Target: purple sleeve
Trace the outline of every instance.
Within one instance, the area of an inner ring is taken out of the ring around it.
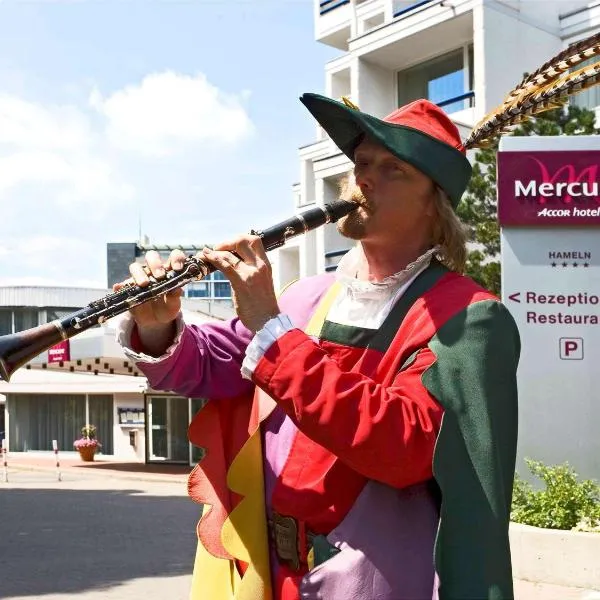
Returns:
[[[181,340],[172,353],[158,363],[139,362],[138,366],[148,379],[152,389],[173,392],[187,397],[216,399],[233,397],[249,391],[253,386],[252,382],[242,378],[240,370],[247,346],[252,337],[251,332],[236,318],[228,321],[207,323],[200,326],[194,325],[185,325]]]
[[[254,387],[252,381],[242,377],[241,370],[247,347],[254,335],[237,318],[222,322],[212,322],[200,325],[185,325],[181,334],[181,338],[163,358],[153,361],[136,361],[138,367],[148,379],[150,385],[154,390],[168,391],[187,397],[216,399],[231,398],[250,392]],[[286,289],[279,302],[282,312],[287,313],[297,327],[303,328],[323,293],[331,283],[333,277],[329,274],[316,276],[303,280],[302,285],[293,285]]]

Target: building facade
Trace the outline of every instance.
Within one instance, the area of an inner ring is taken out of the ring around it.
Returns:
[[[157,251],[165,261],[170,252],[175,249],[181,250],[187,255],[193,255],[201,251],[203,246],[175,246],[163,244],[162,245],[150,244],[147,239],[139,242],[113,243],[107,243],[107,287],[111,288],[116,283],[121,282],[130,277],[129,270],[129,265],[135,262],[143,262],[146,251]],[[231,284],[220,271],[215,271],[201,281],[189,283],[184,289],[184,297],[201,301],[197,306],[208,305],[220,305],[227,308],[232,306]]]
[[[0,381],[0,438],[5,438],[9,452],[51,452],[55,440],[61,452],[73,452],[73,441],[79,437],[81,428],[88,422],[96,426],[103,456],[124,461],[195,464],[198,460],[200,451],[187,442],[187,428],[193,414],[201,408],[206,399],[182,397],[150,388],[146,379],[124,354],[115,337],[121,315],[77,335],[32,358],[27,364],[13,373],[9,381]],[[0,336],[28,330],[58,318],[63,318],[109,293],[108,289],[53,288],[48,287],[0,287]],[[183,315],[186,322],[197,324],[232,317],[232,310],[225,304],[207,304],[204,298],[182,298]]]
[[[341,50],[341,55],[325,65],[323,94],[335,98],[348,97],[364,111],[383,117],[402,105],[418,98],[427,98],[444,108],[455,122],[465,139],[473,126],[507,94],[523,77],[569,44],[600,30],[600,3],[573,0],[314,0],[315,40]],[[292,188],[294,208],[299,211],[337,199],[340,179],[352,169],[351,163],[333,144],[319,126],[315,124],[315,140],[299,149],[300,179]],[[272,253],[276,283],[279,288],[294,279],[333,269],[352,243],[338,235],[334,225],[328,225],[293,240]],[[600,106],[600,90],[596,87],[575,97],[574,102],[589,109]]]

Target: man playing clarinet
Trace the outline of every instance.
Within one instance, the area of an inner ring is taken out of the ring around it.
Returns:
[[[466,233],[455,211],[472,173],[457,128],[442,110],[427,100],[416,101],[379,120],[353,105],[308,93],[300,100],[355,166],[341,194],[358,207],[338,222],[339,233],[357,242],[340,262],[336,272],[310,277],[289,285],[278,298],[274,289],[270,265],[259,236],[240,236],[202,255],[231,281],[237,317],[229,321],[195,326],[182,321],[179,290],[134,308],[123,324],[119,340],[155,389],[210,399],[190,424],[190,440],[207,452],[188,480],[190,496],[202,505],[191,600],[453,600],[514,598],[508,532],[517,438],[517,367],[520,350],[518,330],[505,305],[462,273],[466,258]],[[184,254],[174,251],[165,265],[153,251],[146,255],[146,267],[157,279],[182,266]],[[140,286],[150,281],[142,265],[132,264],[131,275]]]

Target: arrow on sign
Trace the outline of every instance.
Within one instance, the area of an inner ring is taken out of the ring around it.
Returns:
[[[520,297],[519,299],[520,293],[519,291],[508,296],[510,300],[520,303]]]

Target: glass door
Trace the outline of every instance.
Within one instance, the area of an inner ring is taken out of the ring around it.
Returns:
[[[148,408],[148,458],[149,462],[158,461],[184,463],[189,464],[189,455],[187,435],[188,419],[188,399],[183,397],[165,396],[148,396],[147,400]]]
[[[195,465],[202,460],[205,454],[205,448],[189,443],[189,461],[190,465]],[[205,398],[190,398],[190,410],[189,421],[191,422],[196,414],[203,408],[207,401]]]

